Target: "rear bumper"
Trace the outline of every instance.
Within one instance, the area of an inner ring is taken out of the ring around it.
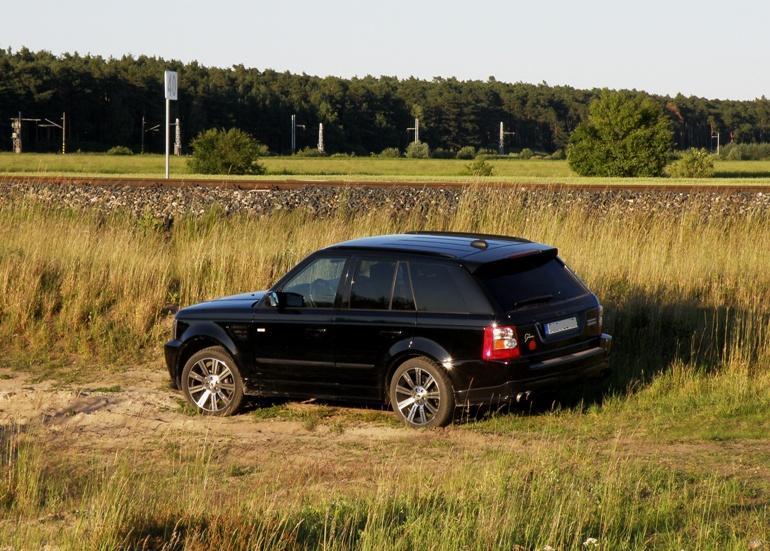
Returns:
[[[177,390],[179,387],[179,383],[177,370],[179,355],[182,343],[177,340],[170,340],[164,346],[164,357],[171,381],[171,386]]]
[[[528,368],[528,374],[526,378],[508,381],[500,385],[455,391],[455,398],[457,406],[475,405],[511,401],[521,393],[560,389],[570,384],[587,380],[597,380],[609,374],[609,353],[611,349],[612,339],[611,335],[603,334],[600,340],[600,346],[531,364]]]

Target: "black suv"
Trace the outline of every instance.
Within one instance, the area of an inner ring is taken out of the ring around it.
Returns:
[[[177,312],[172,340],[165,345],[165,357],[172,381],[203,414],[228,415],[236,411],[246,395],[388,401],[407,424],[415,426],[442,426],[451,421],[455,407],[521,399],[538,390],[602,376],[607,370],[611,336],[602,333],[602,309],[598,300],[560,259],[555,248],[513,237],[443,232],[418,232],[358,239],[337,244],[313,253],[265,292],[248,293],[197,304]]]

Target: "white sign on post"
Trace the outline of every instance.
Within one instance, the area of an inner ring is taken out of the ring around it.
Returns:
[[[169,152],[169,141],[170,107],[170,101],[172,100],[177,101],[177,86],[178,80],[176,71],[164,71],[165,97],[165,110],[166,114],[165,129],[165,178],[170,179]]]
[[[165,90],[165,98],[169,100],[177,100],[177,84],[178,80],[177,76],[177,72],[168,70],[164,72]]]

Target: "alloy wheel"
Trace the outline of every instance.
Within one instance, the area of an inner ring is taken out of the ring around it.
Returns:
[[[397,382],[395,393],[397,402],[396,406],[408,423],[420,426],[429,424],[438,413],[441,400],[440,390],[437,382],[431,374],[419,367],[413,367],[403,372]]]
[[[207,357],[199,360],[189,369],[187,384],[189,394],[193,402],[201,409],[207,412],[216,413],[226,409],[231,403],[236,390],[235,379],[231,370],[223,361],[212,357]]]

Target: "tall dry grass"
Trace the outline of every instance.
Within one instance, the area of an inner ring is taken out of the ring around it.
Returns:
[[[265,288],[308,253],[329,244],[354,237],[416,229],[434,229],[512,234],[557,245],[563,257],[605,302],[607,330],[615,335],[622,381],[646,380],[676,358],[708,367],[729,364],[753,372],[768,366],[770,355],[770,224],[767,213],[704,218],[702,206],[694,202],[690,210],[679,216],[616,209],[601,216],[587,209],[560,205],[545,195],[534,201],[524,192],[492,190],[468,192],[455,212],[446,205],[418,206],[404,213],[381,209],[362,212],[343,207],[334,217],[322,218],[303,212],[281,212],[264,217],[228,216],[214,210],[203,216],[179,219],[170,231],[148,217],[137,220],[123,215],[49,210],[33,203],[0,205],[0,330],[5,348],[83,354],[105,361],[157,357],[168,327],[168,307],[241,291]]]

